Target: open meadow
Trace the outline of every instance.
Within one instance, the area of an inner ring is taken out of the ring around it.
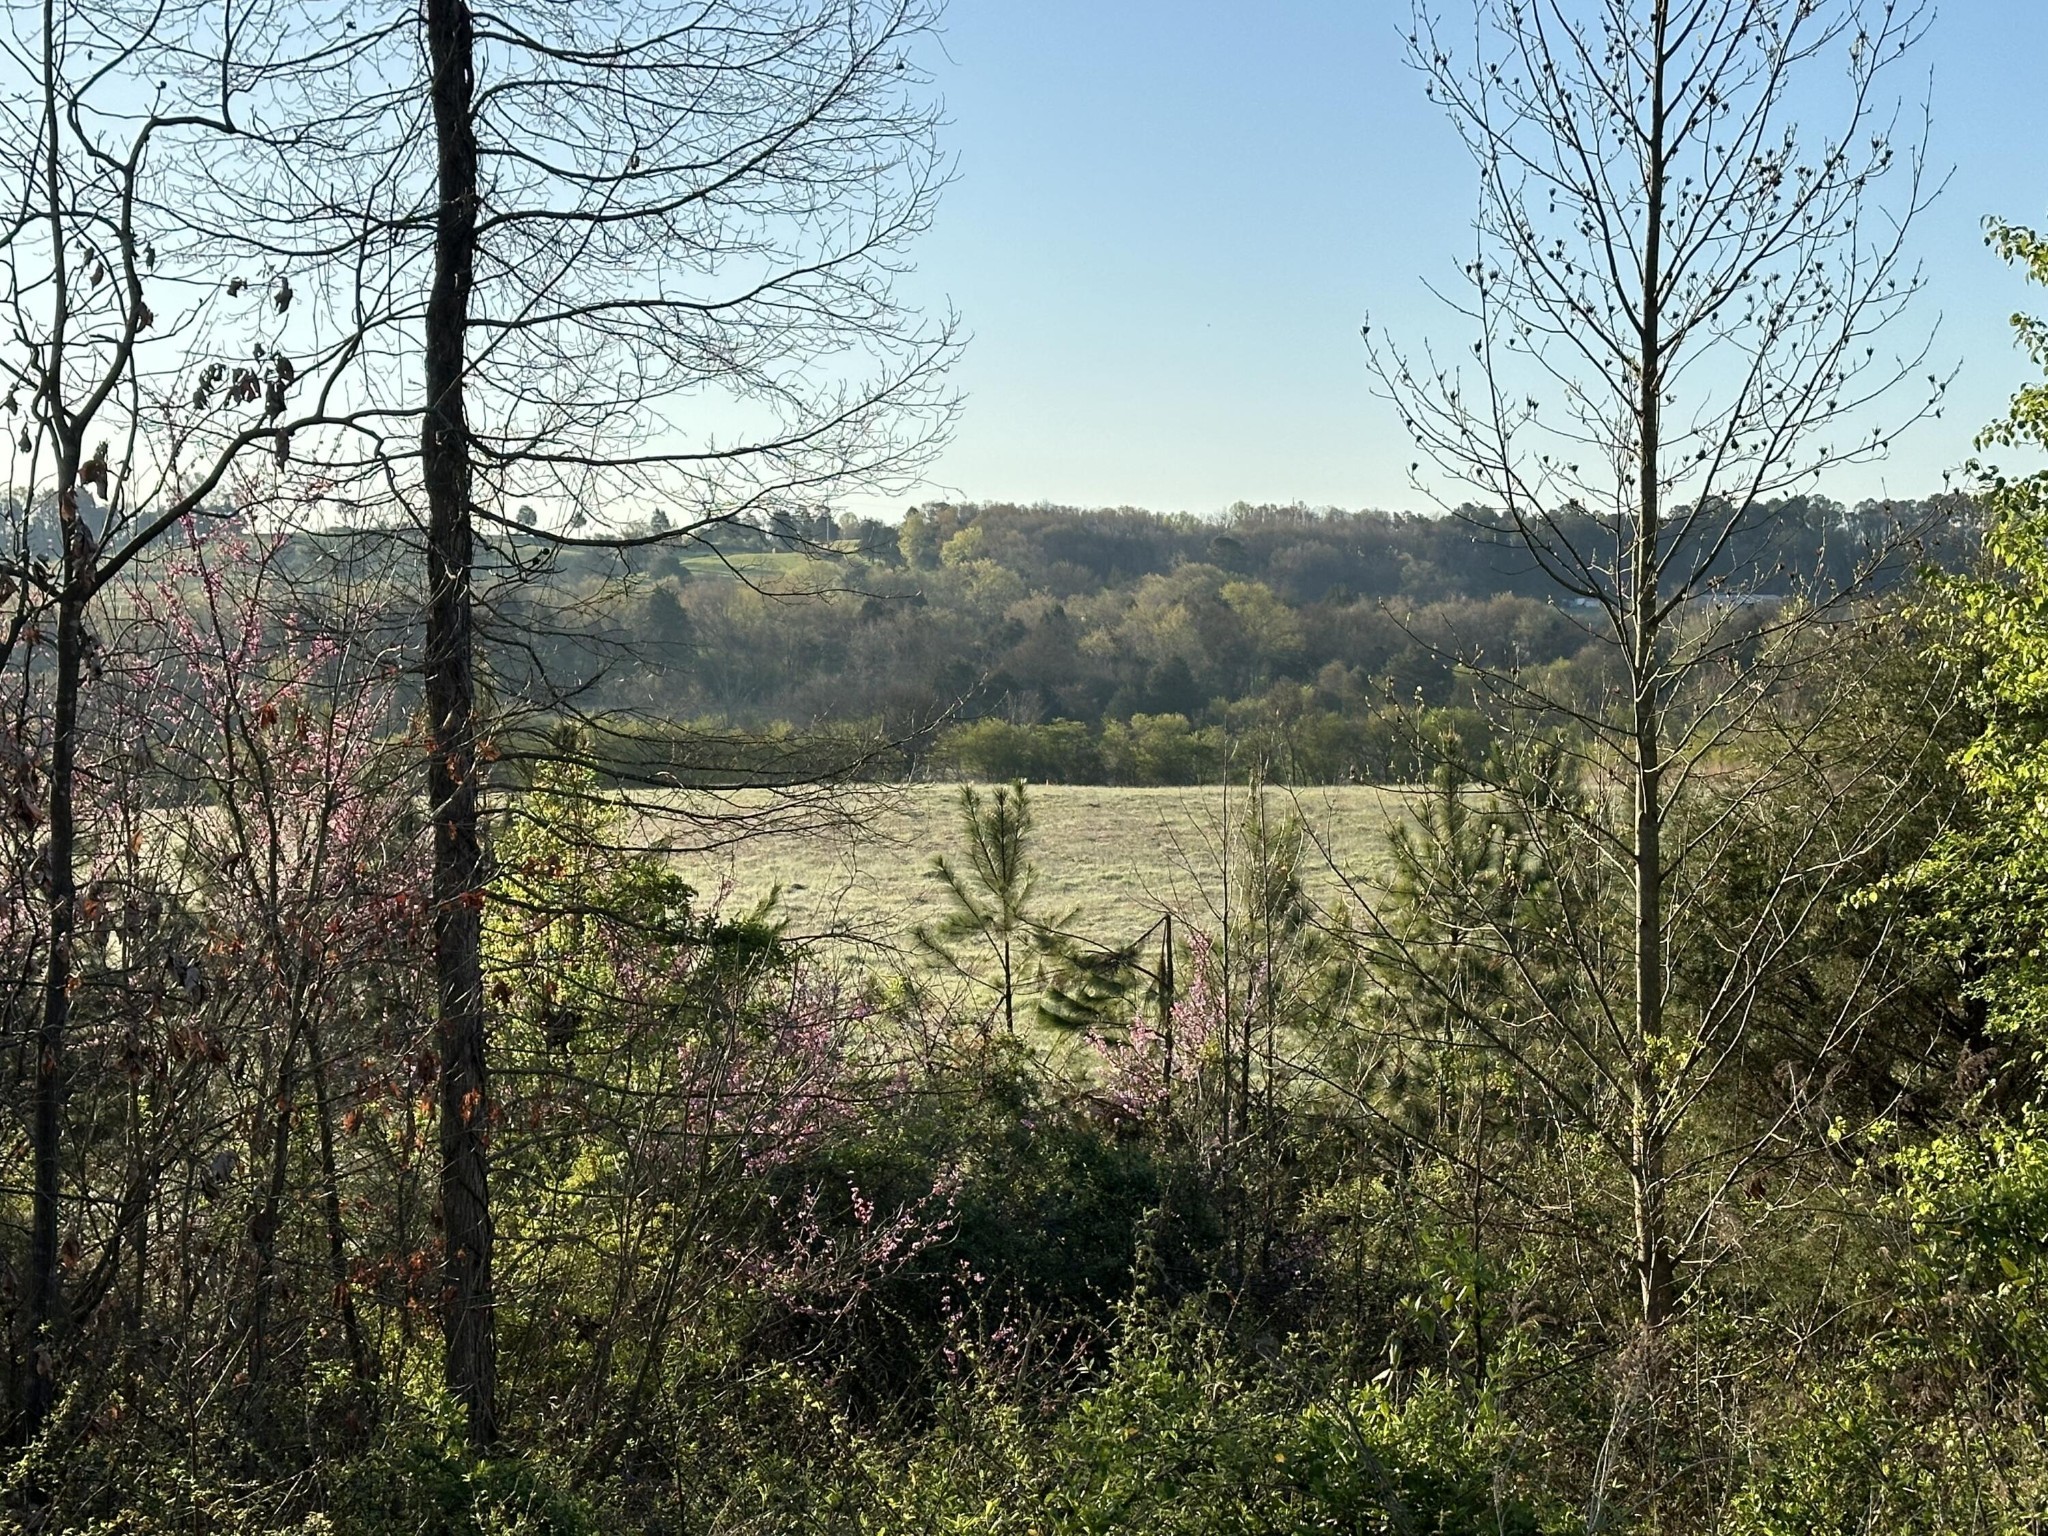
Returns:
[[[690,879],[706,894],[723,891],[727,906],[746,906],[777,888],[793,934],[897,945],[934,910],[933,856],[961,854],[959,785],[921,783],[880,793],[849,823],[757,831],[727,847],[680,856]],[[1073,931],[1107,941],[1134,935],[1167,910],[1195,913],[1221,901],[1225,827],[1250,809],[1245,789],[1108,787],[1048,785],[1028,789],[1035,822],[1031,853],[1038,870],[1037,907],[1049,917],[1071,913]],[[1345,787],[1265,791],[1272,818],[1299,812],[1329,857],[1310,852],[1309,885],[1320,894],[1336,895],[1344,875],[1358,876],[1381,861],[1389,826],[1402,815],[1412,792],[1378,787]]]

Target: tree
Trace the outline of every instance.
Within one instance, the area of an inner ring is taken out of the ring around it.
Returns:
[[[0,648],[0,668],[18,669],[21,695],[11,713],[25,775],[43,788],[34,882],[45,919],[38,940],[42,971],[30,1140],[35,1193],[26,1321],[38,1367],[29,1374],[18,1427],[31,1435],[51,1408],[66,1318],[60,1259],[67,1055],[78,973],[79,867],[93,855],[94,817],[79,797],[90,693],[102,670],[101,611],[110,588],[171,531],[234,500],[290,499],[292,443],[337,438],[353,419],[333,393],[356,362],[364,333],[360,317],[317,335],[296,324],[288,286],[247,294],[245,281],[221,282],[221,261],[252,254],[246,237],[211,246],[196,233],[179,190],[196,165],[245,135],[232,112],[192,81],[259,76],[280,57],[244,58],[241,32],[221,36],[198,4],[129,7],[57,0],[7,11],[9,78],[4,97],[11,193],[0,252],[6,271],[5,412],[17,420],[7,505],[13,524],[0,572],[13,608]],[[243,467],[249,449],[267,450],[275,466],[267,475]],[[291,135],[279,133],[270,145],[288,153]]]
[[[480,942],[484,881],[484,757],[505,752],[520,714],[572,711],[588,677],[549,678],[531,632],[547,620],[531,600],[514,613],[495,577],[531,595],[552,558],[585,549],[706,541],[714,528],[767,524],[858,484],[888,490],[917,471],[951,421],[940,375],[954,348],[949,326],[926,326],[892,291],[905,248],[927,223],[943,178],[912,47],[931,17],[923,0],[717,0],[708,7],[618,7],[525,0],[481,14],[465,0],[304,0],[300,25],[325,41],[329,68],[301,75],[279,114],[325,128],[317,152],[224,167],[211,206],[221,227],[255,217],[323,313],[352,313],[367,269],[422,368],[418,394],[391,406],[422,421],[417,459],[395,445],[387,458],[403,527],[417,535],[424,572],[423,708],[434,825],[447,1381],[479,1445],[496,1435],[488,1145],[492,1116]],[[646,506],[664,508],[665,528],[641,520]],[[506,705],[486,721],[487,691]]]
[[[2041,1120],[2041,1046],[2048,1007],[2041,957],[2048,870],[2048,825],[2041,816],[2048,752],[2042,705],[2048,697],[2048,477],[1973,462],[1990,522],[1980,570],[1937,577],[1906,614],[1920,629],[1908,663],[1937,673],[1963,704],[1950,715],[1945,767],[1957,782],[1954,812],[1858,906],[1902,911],[1928,968],[1948,970],[1960,1020],[1946,1114],[1926,1116],[1924,1100],[1900,1111],[1872,1166],[1886,1243],[1883,1265],[1866,1266],[1850,1308],[1884,1330],[1885,1347],[1870,1349],[1860,1335],[1758,1457],[1774,1470],[1744,1497],[1750,1528],[1812,1528],[1846,1520],[1871,1528],[1983,1529],[2023,1522],[2039,1504],[2044,1462],[2042,1407],[2048,1382],[2040,1235],[2048,1218],[2048,1145]],[[2038,379],[2017,390],[2006,413],[1977,436],[1979,453],[2048,445],[2048,391]],[[1992,220],[1989,243],[2036,283],[2048,282],[2048,244],[2035,231]],[[2034,368],[2048,368],[2048,332],[2023,313],[2012,324]]]
[[[1366,335],[1377,380],[1431,466],[1440,503],[1494,508],[1470,518],[1480,538],[1509,544],[1578,607],[1616,682],[1604,700],[1564,698],[1479,637],[1454,649],[1511,744],[1484,786],[1556,881],[1545,926],[1486,919],[1461,938],[1496,952],[1535,1034],[1490,1025],[1490,1042],[1592,1142],[1621,1181],[1636,1328],[1654,1341],[1718,1251],[1713,1226],[1730,1190],[1787,1134],[1785,1105],[1708,1125],[1801,915],[1829,899],[1856,843],[1905,811],[1896,799],[1865,808],[1866,824],[1847,832],[1818,804],[1804,833],[1762,844],[1754,817],[1773,787],[1802,773],[1826,706],[1795,720],[1776,707],[1873,568],[1904,557],[1896,528],[1873,527],[1863,563],[1793,592],[1772,573],[1793,555],[1771,502],[1835,469],[1881,456],[1899,427],[1934,411],[1941,392],[1892,408],[1927,348],[1880,356],[1878,338],[1919,286],[1903,240],[1928,195],[1917,149],[1899,145],[1886,75],[1922,31],[1922,6],[1840,0],[1616,0],[1574,9],[1546,0],[1478,0],[1474,42],[1462,51],[1433,11],[1417,9],[1410,57],[1471,151],[1480,177],[1477,244],[1455,312],[1472,326],[1473,377],[1429,351],[1413,356]],[[1731,933],[1704,921],[1717,880],[1765,845],[1772,864],[1761,904]],[[1569,723],[1561,759],[1538,752],[1536,717]],[[1825,1049],[1854,1029],[1846,1002],[1822,1033]],[[1835,766],[1816,786],[1834,797],[1857,769]],[[1834,124],[1817,136],[1795,120],[1810,107]]]
[[[983,949],[996,974],[992,986],[1003,1021],[1006,1039],[1015,1041],[1016,1005],[1028,961],[1046,946],[1051,932],[1032,907],[1038,873],[1028,854],[1033,817],[1025,786],[1021,781],[994,789],[985,800],[975,785],[962,785],[959,796],[960,820],[968,851],[964,872],[942,855],[934,856],[929,872],[951,905],[943,916],[914,930],[920,946],[964,976],[974,976],[975,966],[960,957],[959,945]]]
[[[2036,1040],[2048,1024],[2048,994],[2040,964],[2041,902],[2048,889],[2048,830],[2042,815],[2048,746],[2040,727],[2042,701],[2048,694],[2048,565],[2041,540],[2048,525],[2048,472],[2010,476],[1985,468],[1990,525],[1986,540],[1988,572],[1945,580],[1933,615],[1942,623],[1948,656],[1977,675],[1973,703],[1982,716],[1982,730],[1957,756],[1978,821],[1953,831],[1934,847],[1915,879],[1935,896],[1941,939],[1970,955],[1977,991],[2004,1028]],[[2035,381],[2017,391],[2006,415],[1979,435],[1979,450],[2027,449],[2048,445],[2048,383]],[[2048,239],[2024,227],[1994,221],[1989,236],[1995,249],[2036,283],[2048,284]],[[2048,330],[2039,319],[2019,314],[2013,322],[2018,342],[2035,366],[2048,372]]]

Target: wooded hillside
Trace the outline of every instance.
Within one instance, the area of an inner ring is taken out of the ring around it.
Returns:
[[[587,698],[643,719],[727,729],[836,730],[879,748],[869,772],[1136,784],[1214,782],[1227,762],[1294,783],[1413,781],[1427,770],[1415,738],[1453,731],[1483,754],[1487,728],[1458,677],[1474,661],[1546,672],[1585,698],[1613,685],[1592,637],[1590,603],[1564,601],[1495,513],[1405,515],[1241,506],[1216,519],[1124,509],[941,505],[911,508],[900,526],[822,518],[708,530],[702,543],[563,562],[601,645],[559,644],[542,658],[557,675],[597,681]],[[1742,517],[1708,575],[1699,604],[1814,602],[1851,585],[1878,594],[1912,578],[1921,564],[1966,565],[1979,537],[1978,511],[1966,495],[1846,507],[1818,496],[1793,497]],[[1582,516],[1589,538],[1612,538]]]

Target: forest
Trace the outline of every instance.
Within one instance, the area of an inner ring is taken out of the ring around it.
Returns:
[[[661,760],[641,721],[697,728],[717,749],[672,743],[668,762],[684,780],[706,760],[733,762],[737,737],[838,739],[864,775],[1144,785],[1217,783],[1228,765],[1283,784],[1406,783],[1428,775],[1431,739],[1449,730],[1483,756],[1494,733],[1465,672],[1474,664],[1547,670],[1560,690],[1594,697],[1610,680],[1589,600],[1558,593],[1514,546],[1512,526],[1474,506],[1447,517],[1240,506],[1219,520],[1124,509],[937,505],[910,508],[899,526],[858,519],[743,523],[708,532],[702,553],[610,551],[563,564],[586,619],[554,634],[537,667],[618,721],[618,757],[644,770]],[[1975,557],[1983,518],[1968,494],[1846,507],[1817,496],[1780,497],[1732,529],[1697,601],[1754,607],[1890,592],[1928,566],[1962,570]]]
[[[105,1536],[1089,1535],[2030,1533],[2048,1521],[2048,472],[2048,328],[2017,316],[2010,409],[1989,423],[1949,423],[1907,232],[1935,189],[1904,99],[1932,13],[1908,0],[1451,0],[1414,11],[1407,59],[1473,158],[1479,252],[1435,342],[1367,325],[1358,345],[1419,489],[1404,512],[1240,505],[1217,517],[912,498],[968,403],[950,381],[967,337],[902,287],[950,177],[924,0],[236,0],[43,0],[0,7],[0,455],[0,1529]],[[915,861],[926,898],[908,932],[802,937],[775,898],[737,898],[711,855],[792,830],[849,837],[936,783],[952,819]],[[1051,783],[1200,797],[1199,900],[1141,903],[1099,932],[1052,900]],[[1907,430],[1954,440],[1956,487],[1897,502],[1831,498]],[[1988,257],[2048,289],[2048,235],[1993,219]],[[1305,808],[1329,785],[1386,814],[1340,845]],[[886,493],[900,521],[842,510]]]

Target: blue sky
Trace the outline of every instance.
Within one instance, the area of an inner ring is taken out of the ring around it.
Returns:
[[[957,378],[968,399],[957,436],[920,495],[1218,511],[1237,499],[1398,508],[1413,504],[1399,423],[1368,394],[1357,333],[1363,315],[1407,337],[1460,335],[1421,284],[1451,277],[1468,236],[1475,180],[1461,148],[1400,58],[1407,0],[952,0],[933,70],[946,102],[958,170],[909,290],[929,307],[955,306],[972,336]],[[1844,499],[1932,490],[2025,372],[2007,337],[2006,317],[2031,297],[1981,244],[1984,214],[2048,220],[2048,113],[2038,93],[2048,46],[2048,0],[1945,0],[1917,57],[1893,78],[1898,88],[1932,96],[1932,164],[1953,178],[1916,235],[1929,280],[1917,320],[1938,326],[1934,358],[1962,366],[1944,418],[1903,439],[1888,462],[1824,487]]]

